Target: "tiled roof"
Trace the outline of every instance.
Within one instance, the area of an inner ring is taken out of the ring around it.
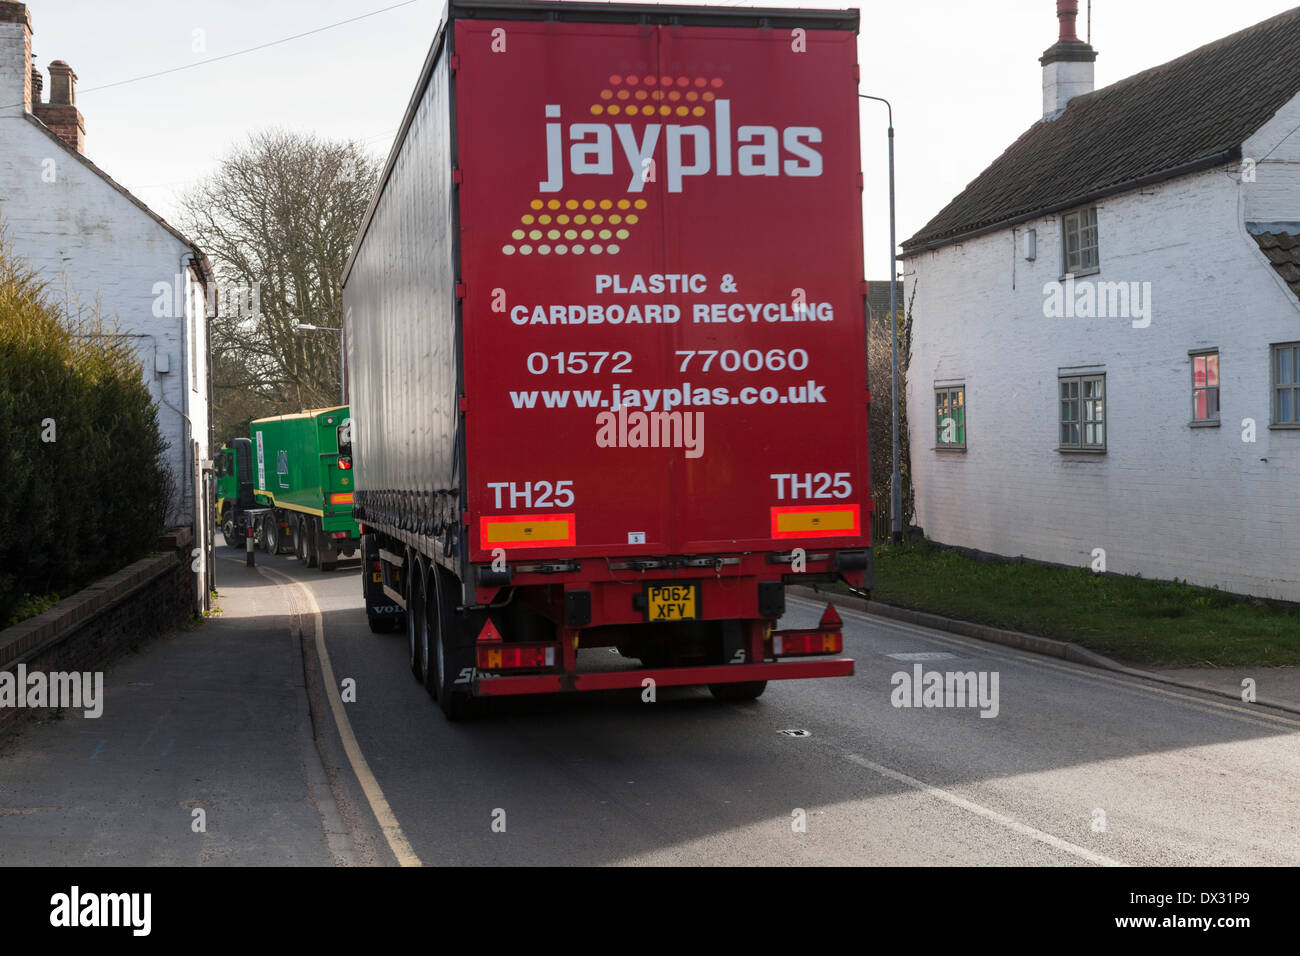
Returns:
[[[1164,64],[1070,101],[1057,119],[1037,122],[920,231],[902,244],[905,251],[914,252],[1088,202],[1108,195],[1239,158],[1241,145],[1300,90],[1300,11],[1298,7]]]
[[[1250,223],[1247,227],[1263,253],[1296,296],[1300,299],[1300,223]]]
[[[870,280],[868,284],[867,304],[868,318],[888,323],[889,319],[890,291],[890,283],[888,279]],[[896,300],[896,308],[900,313],[904,311],[904,284],[901,279],[897,281]]]

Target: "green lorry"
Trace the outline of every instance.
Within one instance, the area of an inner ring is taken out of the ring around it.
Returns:
[[[359,526],[353,515],[351,421],[348,405],[254,420],[250,425],[250,438],[238,438],[217,457],[218,519],[228,547],[243,547],[250,527],[258,547],[269,554],[293,553],[308,566],[332,571],[340,559],[356,555],[360,542]]]

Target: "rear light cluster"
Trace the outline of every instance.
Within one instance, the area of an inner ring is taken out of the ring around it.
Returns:
[[[477,666],[484,670],[528,669],[554,667],[556,662],[556,644],[518,644],[494,643],[477,646]]]
[[[828,603],[817,626],[813,628],[773,631],[771,636],[773,656],[784,657],[839,653],[843,651],[842,621],[832,604]]]
[[[811,633],[807,634],[773,634],[773,656],[794,656],[830,653],[841,653],[843,649],[842,634]]]
[[[337,459],[339,470],[352,470],[352,462],[350,457],[341,456]]]

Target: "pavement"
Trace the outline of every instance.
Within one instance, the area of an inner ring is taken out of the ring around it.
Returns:
[[[301,649],[291,630],[286,594],[254,570],[223,562],[218,603],[223,613],[194,628],[178,630],[117,661],[104,674],[105,699],[102,717],[89,720],[76,711],[55,719],[36,717],[0,739],[0,865],[332,865],[350,862],[351,853],[313,741]]]

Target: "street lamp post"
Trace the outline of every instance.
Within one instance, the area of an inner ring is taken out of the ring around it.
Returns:
[[[895,222],[894,126],[892,116],[892,105],[887,99],[860,93],[859,98],[877,101],[886,104],[889,117],[888,140],[889,168],[890,244],[888,261],[890,270],[890,309],[892,353],[891,364],[892,413],[891,537],[895,544],[902,542],[902,508],[900,466],[898,371],[897,284],[897,274]]]
[[[293,329],[301,331],[325,331],[338,332],[340,336],[340,359],[339,363],[340,377],[340,404],[344,406],[347,402],[346,398],[343,341],[343,327],[324,327],[301,323],[295,320],[293,324]]]

